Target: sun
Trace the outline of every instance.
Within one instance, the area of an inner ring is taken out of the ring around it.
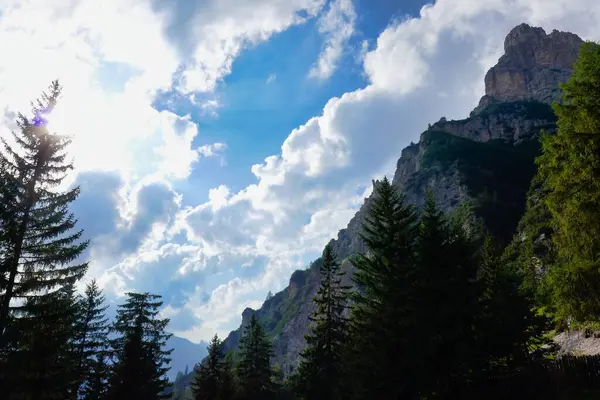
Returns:
[[[63,135],[67,133],[65,130],[66,126],[65,121],[65,116],[63,112],[64,107],[61,107],[59,103],[52,111],[43,117],[46,121],[46,128],[50,134],[59,134]]]

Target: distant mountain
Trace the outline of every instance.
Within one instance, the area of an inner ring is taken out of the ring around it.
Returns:
[[[192,371],[195,364],[200,362],[207,354],[207,349],[208,343],[202,341],[197,344],[186,339],[173,335],[167,344],[167,348],[173,348],[174,350],[171,355],[172,360],[170,366],[171,367],[167,375],[172,382],[180,371],[183,373],[188,369],[188,371]]]

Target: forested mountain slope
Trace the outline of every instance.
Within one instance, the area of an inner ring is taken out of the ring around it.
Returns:
[[[555,31],[547,35],[543,29],[522,24],[514,28],[507,36],[504,43],[505,53],[485,77],[485,94],[473,112],[466,119],[449,121],[443,118],[432,124],[421,134],[420,141],[407,147],[402,151],[392,183],[403,192],[408,201],[420,207],[424,204],[426,189],[431,189],[439,206],[446,212],[470,200],[474,209],[497,239],[505,244],[509,242],[524,211],[526,194],[536,170],[534,160],[540,150],[538,137],[541,130],[556,131],[556,118],[550,104],[560,98],[559,83],[567,81],[583,40],[574,34]],[[262,323],[273,340],[274,360],[284,375],[296,369],[299,353],[305,345],[304,335],[308,332],[310,315],[314,306],[311,300],[319,285],[319,258],[307,269],[294,272],[287,288],[265,301],[259,310],[247,309],[243,311],[241,328],[231,332],[224,342],[226,350],[235,349],[244,326],[254,313]],[[349,280],[353,269],[346,257],[364,250],[358,233],[372,199],[367,197],[364,204],[332,243],[335,253],[343,260],[342,267]]]

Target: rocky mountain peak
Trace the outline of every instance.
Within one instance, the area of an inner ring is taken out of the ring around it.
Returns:
[[[533,27],[525,23],[522,23],[511,30],[507,35],[504,42],[504,47],[505,53],[509,53],[513,48],[523,44],[528,45],[542,42],[547,35],[543,28],[539,27]]]
[[[499,59],[498,64],[489,70],[485,77],[485,94],[475,112],[476,113],[491,103],[507,101],[526,100],[535,100],[549,104],[560,99],[560,90],[558,84],[566,81],[571,74],[573,62],[577,59],[579,48],[584,41],[575,34],[555,30],[550,34],[546,34],[543,28],[521,24],[512,29],[506,37],[504,44],[505,54]]]
[[[485,77],[485,93],[478,106],[467,119],[455,120],[442,118],[430,126],[422,135],[419,143],[412,143],[402,151],[392,183],[404,194],[407,202],[419,207],[423,205],[427,191],[431,190],[439,206],[445,211],[450,211],[460,204],[474,200],[485,207],[486,215],[501,215],[503,226],[509,226],[506,236],[512,235],[511,223],[516,225],[532,175],[537,141],[531,141],[542,129],[551,133],[556,127],[556,116],[549,105],[560,97],[558,83],[567,81],[583,40],[574,34],[556,31],[548,34],[542,29],[521,24],[508,33],[504,44],[505,53]],[[241,327],[231,333],[225,341],[226,350],[236,349],[242,330],[254,313],[265,325],[273,341],[274,359],[287,375],[297,366],[299,355],[306,343],[304,337],[310,326],[309,316],[315,308],[311,300],[319,286],[318,264],[313,264],[310,269],[295,271],[290,278],[289,286],[266,302],[257,311],[247,308],[243,311]],[[354,269],[348,257],[367,250],[359,234],[374,197],[370,195],[355,215],[330,243],[341,264],[341,268],[347,275],[345,284],[350,284]],[[380,183],[373,180],[373,187]]]
[[[242,326],[244,326],[248,325],[252,316],[255,312],[256,311],[251,308],[248,307],[244,309],[242,315]]]

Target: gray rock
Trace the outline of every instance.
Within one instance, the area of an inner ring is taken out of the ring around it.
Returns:
[[[485,94],[475,112],[494,102],[503,101],[511,101],[523,99],[534,100],[550,104],[560,99],[560,92],[559,83],[566,82],[572,71],[572,66],[578,55],[579,48],[583,41],[575,34],[555,30],[549,35],[541,28],[535,28],[525,24],[521,24],[513,29],[506,37],[504,45],[505,53],[494,67],[489,70],[485,77]]]

